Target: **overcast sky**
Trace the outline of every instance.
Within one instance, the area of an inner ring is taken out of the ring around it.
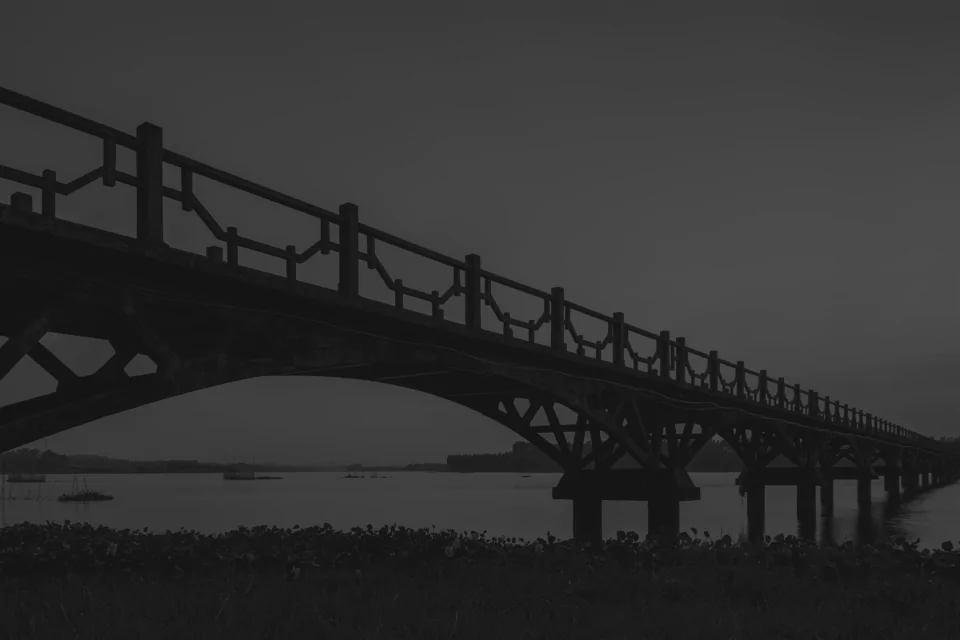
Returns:
[[[0,33],[0,85],[133,133],[143,120],[163,127],[167,148],[330,209],[355,201],[365,222],[455,257],[478,252],[486,268],[541,289],[564,286],[568,299],[604,312],[622,311],[633,325],[686,337],[689,345],[761,368],[930,435],[960,435],[957,234],[959,112],[957,23],[936,16],[670,16],[590,2],[577,9],[501,10],[491,3],[469,12],[452,3],[410,10],[408,3],[303,3],[155,4],[123,2],[24,3],[4,7]],[[286,378],[253,380],[183,396],[79,427],[46,441],[52,450],[131,457],[389,463],[443,460],[448,453],[504,450],[517,438],[505,428],[458,406],[410,391],[362,382]],[[0,106],[0,163],[36,172],[49,167],[68,180],[98,165],[99,146],[92,140]],[[220,222],[257,239],[304,248],[320,231],[296,215],[197,181],[197,191]],[[65,218],[132,233],[133,190],[93,186],[62,204]],[[0,405],[53,390],[43,371],[27,361],[0,383]],[[384,251],[392,275],[427,291],[448,286],[449,274]],[[166,234],[172,245],[199,251],[214,242],[194,218],[170,206]],[[50,335],[44,342],[80,371],[106,360],[108,349]],[[336,273],[335,255],[306,269],[318,284]],[[0,198],[20,188],[0,181]]]

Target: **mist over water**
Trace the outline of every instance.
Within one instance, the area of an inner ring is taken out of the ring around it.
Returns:
[[[224,481],[218,474],[188,474],[86,475],[87,487],[116,496],[113,501],[87,504],[58,503],[56,497],[70,490],[73,475],[49,475],[42,485],[6,485],[17,499],[0,501],[0,525],[68,520],[112,527],[163,531],[183,528],[204,533],[220,533],[242,526],[304,527],[328,523],[338,529],[396,524],[413,528],[432,527],[531,539],[551,533],[561,539],[572,537],[572,502],[552,499],[550,489],[558,483],[560,474],[541,474],[483,473],[473,474],[393,472],[386,478],[343,479],[344,472],[288,473],[276,481]],[[960,485],[947,486],[920,496],[886,517],[882,481],[873,482],[872,528],[879,538],[902,536],[920,540],[920,547],[937,547],[960,529]],[[680,503],[680,529],[707,531],[714,537],[729,534],[735,538],[746,533],[746,500],[738,494],[734,473],[692,473],[692,479],[701,489],[701,501]],[[766,534],[797,534],[795,488],[774,486],[766,489]],[[856,480],[835,481],[835,513],[831,526],[834,541],[857,540]],[[603,536],[615,536],[618,530],[635,531],[643,537],[647,530],[646,502],[603,502]],[[817,536],[824,536],[822,521]]]

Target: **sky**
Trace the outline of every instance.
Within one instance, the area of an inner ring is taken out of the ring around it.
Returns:
[[[4,8],[0,32],[0,85],[132,133],[145,120],[163,127],[166,148],[326,208],[354,201],[366,223],[456,258],[480,253],[485,268],[543,290],[562,285],[569,300],[606,313],[622,310],[630,324],[687,338],[687,344],[787,379],[929,435],[960,435],[960,346],[955,245],[960,94],[954,75],[960,59],[957,24],[943,15],[841,14],[806,3],[808,13],[742,13],[721,15],[668,12],[651,3],[506,4],[328,3],[137,3],[108,1],[82,5],[72,2],[20,3]],[[94,422],[37,443],[60,452],[227,461],[406,463],[443,460],[447,454],[504,451],[518,438],[506,428],[447,401],[381,384],[320,378],[263,378],[193,393]],[[99,146],[91,139],[0,106],[0,163],[37,173],[50,167],[69,180],[98,165]],[[320,231],[302,216],[198,181],[197,192],[222,225],[275,245],[310,245]],[[62,203],[63,218],[132,234],[133,191],[93,186]],[[34,363],[25,361],[0,383],[0,405],[52,391],[52,383]],[[107,359],[110,349],[84,340],[48,335],[43,341],[81,374]],[[169,206],[166,233],[171,245],[200,252],[214,241],[193,216]],[[392,275],[426,291],[449,285],[449,274],[384,250]],[[321,285],[337,273],[333,255],[303,271]],[[538,313],[504,294],[502,306],[524,318]],[[363,295],[383,296],[367,273]],[[2,200],[20,187],[0,181]]]

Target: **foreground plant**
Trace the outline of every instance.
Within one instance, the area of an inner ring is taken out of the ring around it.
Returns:
[[[159,533],[51,523],[0,528],[0,598],[18,614],[0,620],[0,636],[130,638],[204,637],[255,638],[626,638],[878,638],[955,637],[960,620],[954,604],[960,597],[956,553],[948,542],[938,551],[917,551],[918,540],[857,548],[852,543],[827,548],[782,535],[755,545],[683,533],[675,539],[642,539],[628,531],[596,548],[548,537],[529,540],[394,526],[336,531],[329,526],[287,530],[263,526],[210,536],[188,531]]]

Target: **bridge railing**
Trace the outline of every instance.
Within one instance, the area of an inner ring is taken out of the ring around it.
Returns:
[[[567,352],[569,339],[577,356],[597,360],[676,383],[797,415],[941,452],[954,452],[942,443],[811,391],[746,367],[742,361],[734,363],[720,358],[716,350],[706,353],[687,346],[684,337],[671,338],[669,331],[654,333],[626,323],[623,313],[604,314],[567,300],[563,289],[557,286],[547,293],[483,269],[479,256],[471,254],[460,261],[359,222],[357,205],[345,203],[335,213],[162,148],[162,129],[146,122],[139,126],[134,136],[0,87],[0,103],[101,139],[102,165],[66,183],[51,169],[37,175],[0,164],[0,178],[41,191],[40,215],[49,219],[57,216],[57,197],[70,195],[98,181],[110,188],[120,183],[137,189],[137,239],[147,245],[163,246],[163,198],[179,202],[184,212],[194,212],[213,237],[226,246],[226,264],[239,266],[237,251],[241,248],[285,261],[287,280],[297,283],[297,267],[319,254],[339,254],[339,293],[348,300],[360,297],[360,263],[377,273],[382,282],[394,295],[394,307],[402,309],[408,297],[429,303],[432,317],[444,319],[444,305],[454,298],[464,297],[464,324],[471,329],[488,330],[482,323],[482,307],[490,308],[503,336],[534,343],[541,328],[549,326],[549,348]],[[222,227],[196,194],[193,182],[199,176],[320,220],[320,237],[300,251],[293,245],[277,247],[240,234],[236,227]],[[451,268],[453,281],[445,291],[422,291],[392,276],[377,252],[378,242]],[[500,308],[493,285],[528,296],[543,307],[539,317],[521,320]],[[136,176],[116,169],[116,153],[118,145],[136,152]],[[606,327],[605,334],[587,338],[574,324],[585,317]],[[180,169],[180,189],[163,185],[164,164]],[[17,192],[11,199],[11,208],[34,212],[32,198]],[[224,261],[223,246],[207,246],[206,256],[213,261]],[[336,242],[331,238],[331,224],[339,230]]]

